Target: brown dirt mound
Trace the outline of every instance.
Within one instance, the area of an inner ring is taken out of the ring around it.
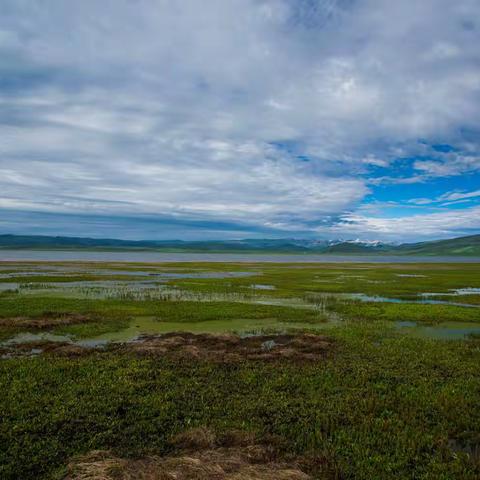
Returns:
[[[333,345],[331,341],[322,335],[306,334],[286,335],[266,335],[243,337],[227,334],[223,335],[180,333],[170,333],[162,335],[141,337],[139,341],[124,345],[120,348],[144,355],[173,357],[179,359],[193,359],[228,362],[240,361],[246,359],[256,359],[263,360],[287,358],[287,359],[314,360],[325,358],[332,349]]]
[[[40,329],[72,324],[77,323],[82,323],[90,321],[91,317],[87,315],[76,313],[45,313],[44,315],[37,317],[12,317],[0,318],[0,327],[12,327],[29,328]]]
[[[0,357],[6,358],[17,357],[30,356],[42,353],[43,354],[52,354],[57,356],[74,357],[83,356],[91,353],[94,349],[73,344],[66,342],[60,342],[44,341],[43,340],[30,342],[11,344],[0,347]]]
[[[132,352],[142,356],[168,358],[177,361],[205,361],[227,363],[234,363],[246,360],[260,360],[265,361],[286,359],[292,361],[317,361],[331,355],[334,346],[332,341],[321,335],[308,334],[282,335],[265,335],[246,337],[241,337],[236,335],[196,334],[182,332],[151,336],[143,336],[137,341],[120,344],[113,344],[105,351],[124,353]],[[0,356],[6,358],[14,356],[26,356],[38,353],[72,357],[87,355],[98,350],[92,347],[87,347],[65,342],[43,341],[30,342],[6,345],[0,346]]]
[[[272,449],[263,445],[252,443],[252,435],[235,433],[232,438],[239,440],[236,445],[222,446],[223,438],[217,438],[208,429],[200,428],[181,434],[174,439],[173,443],[185,449],[175,456],[157,457],[152,456],[134,460],[119,458],[106,451],[94,451],[69,463],[64,480],[254,480],[308,480],[313,478],[302,471],[295,461],[286,462],[276,460]]]

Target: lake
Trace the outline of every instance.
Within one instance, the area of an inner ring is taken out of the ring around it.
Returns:
[[[237,253],[177,253],[142,251],[91,251],[79,250],[75,251],[45,250],[0,250],[0,261],[87,261],[110,262],[110,261],[151,263],[182,262],[238,262],[253,263],[257,262],[288,263],[345,263],[349,262],[362,263],[480,263],[480,257],[436,256],[432,257],[420,256],[404,256],[330,255],[301,254]]]

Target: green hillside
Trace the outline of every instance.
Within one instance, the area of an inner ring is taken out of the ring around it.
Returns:
[[[412,244],[406,244],[398,246],[396,249],[397,253],[412,255],[449,255],[472,256],[480,256],[480,234],[458,238]]]

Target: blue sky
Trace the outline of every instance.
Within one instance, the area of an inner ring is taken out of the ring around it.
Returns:
[[[172,2],[167,0],[86,0],[77,3],[61,0],[0,0],[0,233],[69,235],[137,239],[207,239],[263,237],[354,238],[403,242],[480,233],[480,2],[476,0],[402,0],[217,0]]]

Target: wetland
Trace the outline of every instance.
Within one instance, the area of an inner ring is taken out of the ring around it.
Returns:
[[[173,439],[201,430],[218,439],[239,431],[273,455],[252,478],[279,478],[290,470],[291,478],[405,478],[478,478],[480,474],[480,263],[336,263],[182,262],[160,263],[140,262],[30,261],[0,262],[0,402],[2,417],[0,428],[0,477],[8,479],[116,478],[108,465],[145,465],[151,476],[186,453]],[[187,452],[202,462],[204,450],[222,458],[215,467],[225,470],[225,444],[212,444]],[[101,466],[102,472],[89,471],[90,477],[74,477],[88,463],[90,469]],[[238,472],[254,467],[238,463]]]

